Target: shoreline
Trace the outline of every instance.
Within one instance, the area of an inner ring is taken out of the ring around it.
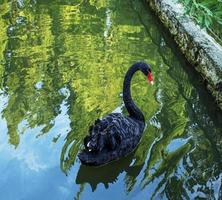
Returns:
[[[181,4],[172,2],[171,0],[147,0],[148,4],[158,17],[164,26],[168,29],[170,34],[182,53],[188,61],[202,77],[205,80],[207,89],[215,99],[216,103],[222,112],[222,47],[204,30],[198,25],[190,18],[184,14],[184,8]]]

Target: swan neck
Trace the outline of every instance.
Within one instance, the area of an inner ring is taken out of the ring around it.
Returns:
[[[133,76],[136,71],[140,70],[140,67],[135,65],[131,66],[133,67],[130,67],[125,76],[123,87],[123,100],[126,108],[129,114],[129,116],[143,122],[145,122],[145,119],[143,114],[139,108],[137,107],[132,99],[131,94],[131,81]]]

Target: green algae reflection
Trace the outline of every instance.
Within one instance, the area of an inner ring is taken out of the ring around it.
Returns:
[[[88,192],[96,197],[98,184],[102,182],[107,190],[103,190],[104,194],[108,191],[112,191],[110,186],[120,184],[122,198],[145,199],[165,198],[172,199],[207,198],[220,197],[221,186],[218,190],[216,186],[221,178],[221,132],[220,113],[217,117],[207,106],[212,99],[204,92],[198,77],[194,74],[176,51],[164,29],[160,28],[158,23],[146,8],[146,4],[141,1],[119,1],[115,0],[85,1],[30,1],[13,1],[9,2],[2,0],[0,4],[0,25],[2,29],[0,33],[0,97],[7,100],[2,107],[1,119],[6,121],[8,143],[17,151],[21,144],[22,138],[29,130],[34,130],[33,137],[40,141],[55,132],[48,144],[64,141],[59,151],[60,168],[68,177],[74,167],[79,167],[74,184],[81,186],[72,196],[79,200],[87,191],[87,182],[91,185],[93,192]],[[126,113],[121,97],[123,78],[129,66],[139,60],[144,60],[152,66],[153,70],[155,86],[148,85],[142,74],[137,73],[133,79],[132,88],[133,97],[145,115],[147,126],[139,146],[133,154],[113,164],[98,170],[78,165],[77,153],[82,147],[82,141],[94,120],[116,110]],[[60,121],[66,121],[66,127],[60,127]],[[191,192],[195,189],[199,188],[199,194]],[[171,189],[177,186],[177,194]],[[204,156],[207,151],[209,156]]]

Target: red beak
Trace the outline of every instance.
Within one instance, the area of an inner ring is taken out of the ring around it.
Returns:
[[[148,76],[147,77],[149,82],[153,85],[154,84],[152,74],[151,72],[148,72]]]

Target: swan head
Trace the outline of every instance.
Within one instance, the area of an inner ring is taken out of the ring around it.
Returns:
[[[138,62],[133,65],[136,65],[138,68],[139,66],[139,68],[147,78],[148,82],[152,85],[154,84],[153,80],[152,73],[150,65],[143,62]]]

